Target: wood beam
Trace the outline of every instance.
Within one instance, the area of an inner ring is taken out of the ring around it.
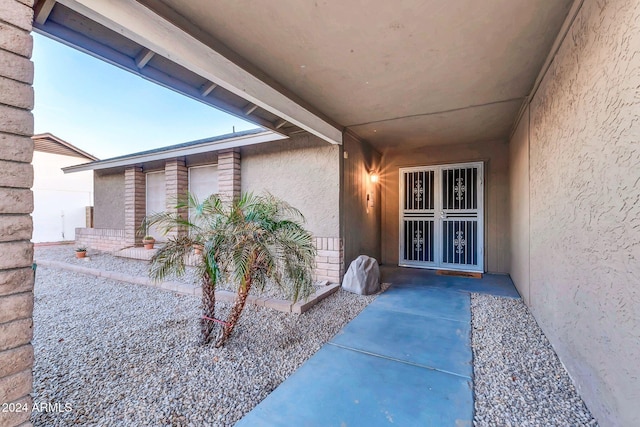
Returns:
[[[147,64],[153,57],[155,54],[154,52],[150,50],[145,48],[136,56],[135,60],[136,66],[140,69],[144,68]]]
[[[242,109],[245,115],[249,115],[255,111],[258,107],[257,105],[250,103]]]
[[[274,129],[279,129],[284,126],[287,122],[286,120],[282,119],[278,120],[274,123]]]
[[[104,44],[100,43],[81,34],[48,20],[45,25],[35,25],[34,30],[62,43],[86,53],[155,83],[213,107],[239,118],[250,121],[265,128],[286,136],[288,133],[281,130],[274,130],[272,122],[254,115],[249,117],[245,116],[241,108],[236,107],[215,97],[204,97],[201,93],[201,89],[167,74],[160,70],[153,67],[137,68],[134,58],[123,54]]]
[[[208,96],[217,86],[215,83],[210,82],[204,86],[202,91],[201,94],[204,97]]]
[[[36,6],[34,12],[34,20],[39,24],[44,24],[48,18],[56,2],[55,0],[41,0]]]
[[[229,60],[217,51],[182,30],[177,26],[161,17],[143,5],[134,0],[60,0],[61,4],[122,35],[154,52],[165,57],[267,111],[333,144],[342,144],[342,131],[303,107],[255,76]]]

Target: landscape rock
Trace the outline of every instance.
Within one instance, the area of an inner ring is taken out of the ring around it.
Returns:
[[[380,291],[380,273],[377,260],[365,255],[359,255],[350,265],[343,279],[342,286],[344,290],[361,295],[370,295]]]
[[[473,294],[471,299],[472,321],[472,338],[474,373],[474,390],[475,406],[474,427],[505,426],[580,426],[597,427],[598,423],[585,405],[550,343],[521,299],[502,298],[488,295]]]

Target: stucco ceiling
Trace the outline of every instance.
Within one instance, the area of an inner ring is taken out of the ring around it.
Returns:
[[[317,1],[283,0],[266,3],[259,7],[250,0],[160,0],[167,6],[330,119],[350,129],[382,151],[396,147],[462,143],[507,137],[523,98],[528,94],[571,5],[572,0],[424,0],[376,2],[374,7],[369,1]],[[140,1],[156,9],[159,0]]]

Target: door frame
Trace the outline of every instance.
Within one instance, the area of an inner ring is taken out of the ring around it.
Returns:
[[[485,222],[485,192],[484,182],[485,178],[485,161],[474,161],[473,162],[451,163],[407,167],[399,168],[398,203],[398,231],[398,266],[425,269],[448,270],[471,272],[485,272],[485,251],[486,243],[484,238]],[[480,244],[478,250],[478,265],[474,269],[463,265],[447,264],[442,262],[442,241],[443,219],[438,212],[442,206],[442,186],[441,182],[443,169],[458,168],[478,167],[477,192],[478,196],[477,219],[478,229],[477,240]],[[434,239],[440,237],[434,241],[434,261],[431,266],[419,261],[403,261],[404,257],[403,251],[404,243],[403,217],[405,192],[403,175],[405,172],[422,171],[431,170],[435,171],[434,176]]]

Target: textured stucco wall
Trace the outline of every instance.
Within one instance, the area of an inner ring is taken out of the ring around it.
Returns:
[[[250,191],[258,194],[266,190],[302,211],[306,219],[306,228],[319,237],[339,237],[340,173],[340,147],[326,142],[310,134],[303,134],[287,140],[272,142],[241,148],[241,191],[246,192]]]
[[[526,303],[530,305],[529,288],[529,246],[530,242],[529,229],[529,111],[527,107],[510,142],[509,151],[509,182],[510,204],[509,208],[510,214],[510,232],[511,262],[509,272],[520,294]]]
[[[587,405],[603,426],[636,426],[640,424],[640,199],[640,3],[636,0],[604,1],[586,0],[577,16],[530,106],[530,290],[532,311],[570,373]]]
[[[382,200],[382,259],[384,264],[398,265],[399,226],[399,199],[398,190],[399,168],[403,167],[420,166],[477,161],[485,161],[485,181],[484,185],[485,209],[485,269],[490,272],[507,273],[509,268],[509,220],[508,212],[509,202],[508,145],[506,140],[449,146],[427,146],[413,150],[384,153],[382,159],[382,173],[381,178]]]
[[[125,182],[124,172],[114,173],[109,174],[96,172],[94,176],[94,228],[117,229],[124,229],[125,225],[125,210],[124,206]]]
[[[343,202],[342,206],[345,267],[347,269],[351,261],[360,255],[368,255],[381,261],[380,234],[381,203],[380,198],[380,185],[371,182],[369,172],[373,170],[380,172],[381,156],[367,144],[359,141],[349,135],[345,135],[343,147],[348,156],[343,161]],[[373,199],[373,206],[367,206],[367,194]]]

